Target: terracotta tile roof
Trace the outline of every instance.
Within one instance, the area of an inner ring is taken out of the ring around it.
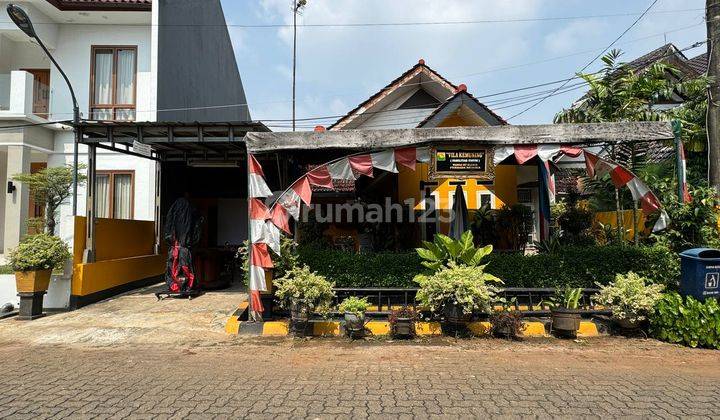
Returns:
[[[152,7],[152,0],[45,0],[60,10],[98,10],[131,11],[150,11]]]

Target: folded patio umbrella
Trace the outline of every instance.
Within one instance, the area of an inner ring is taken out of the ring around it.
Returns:
[[[455,197],[450,216],[451,218],[449,236],[457,240],[459,240],[463,232],[469,227],[468,220],[468,212],[463,190],[461,185],[457,185],[454,197]]]

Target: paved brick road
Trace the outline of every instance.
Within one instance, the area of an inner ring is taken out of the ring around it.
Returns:
[[[596,339],[578,343],[543,340],[514,343],[486,339],[453,341],[446,338],[414,343],[380,342],[349,343],[343,340],[314,340],[310,341],[239,339],[216,346],[181,346],[168,349],[136,346],[88,347],[34,346],[19,342],[0,344],[0,417],[16,418],[61,417],[201,418],[366,417],[434,417],[525,416],[606,417],[611,416],[720,417],[720,352],[684,349],[651,341],[615,339]]]

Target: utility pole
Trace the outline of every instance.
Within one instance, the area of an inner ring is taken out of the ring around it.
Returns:
[[[707,120],[708,156],[708,179],[709,185],[713,187],[720,193],[720,53],[719,48],[716,48],[716,44],[720,44],[720,0],[706,0],[706,19],[707,29],[708,69],[707,74],[712,80],[708,92]]]
[[[305,0],[293,0],[293,58],[292,81],[292,132],[296,131],[296,69],[297,53],[296,55],[297,47],[297,17],[299,10],[306,5],[307,1]]]

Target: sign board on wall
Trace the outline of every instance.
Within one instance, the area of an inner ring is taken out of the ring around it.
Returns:
[[[492,158],[492,149],[487,147],[472,147],[464,146],[451,145],[432,148],[430,175],[431,179],[444,178],[452,178],[465,179],[470,178],[490,180],[494,178],[494,168]]]
[[[151,145],[139,142],[137,140],[133,142],[133,150],[134,152],[144,156],[151,157],[152,153]]]

